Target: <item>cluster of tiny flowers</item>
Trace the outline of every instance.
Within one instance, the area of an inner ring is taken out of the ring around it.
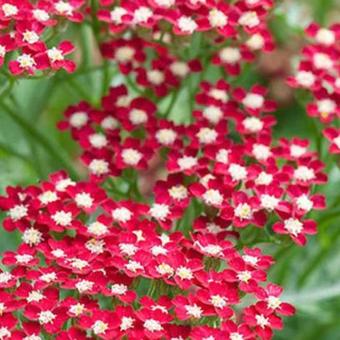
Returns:
[[[282,316],[294,315],[294,307],[280,299],[282,288],[266,280],[266,272],[273,263],[273,259],[263,254],[259,248],[244,247],[241,251],[236,249],[238,234],[228,223],[219,217],[203,214],[196,219],[187,237],[179,229],[182,214],[175,214],[175,210],[182,210],[190,199],[192,189],[183,185],[180,176],[171,177],[163,184],[155,187],[156,202],[151,204],[138,203],[131,200],[114,201],[94,182],[74,182],[63,171],[51,175],[47,181],[26,188],[8,187],[6,196],[0,198],[0,208],[8,214],[4,221],[4,228],[9,231],[19,230],[22,241],[16,251],[5,251],[1,263],[9,269],[0,271],[0,339],[43,339],[43,335],[50,334],[56,339],[79,340],[88,338],[111,339],[191,339],[195,340],[214,339],[271,339],[273,329],[282,329]],[[219,194],[214,188],[202,195],[207,206],[218,205]],[[237,208],[238,216],[252,215],[245,202]]]
[[[296,75],[288,79],[288,83],[293,87],[308,90],[312,95],[313,101],[307,105],[307,112],[309,116],[318,118],[326,126],[323,132],[330,143],[329,152],[336,154],[340,154],[340,129],[331,125],[339,123],[340,117],[340,24],[335,24],[328,28],[324,28],[313,23],[306,29],[306,33],[314,42],[305,47],[302,53],[303,56],[298,68]]]
[[[14,0],[0,0],[0,67],[5,63],[13,75],[18,75],[25,74],[32,75],[39,71],[56,71],[62,68],[69,72],[73,72],[75,68],[74,62],[64,57],[74,51],[74,45],[68,41],[63,41],[57,46],[49,46],[49,41],[57,30],[64,26],[66,21],[77,22],[83,22],[83,16],[80,11],[85,2],[84,0],[73,0],[69,1],[57,0],[46,0],[34,1],[22,0],[18,1]]]

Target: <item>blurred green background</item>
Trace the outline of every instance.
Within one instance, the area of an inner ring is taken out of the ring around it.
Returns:
[[[276,2],[281,3],[274,14],[271,26],[279,43],[279,47],[275,55],[261,58],[258,67],[247,71],[236,83],[249,87],[255,80],[264,83],[271,89],[272,95],[280,104],[280,109],[277,113],[278,124],[275,131],[276,136],[296,136],[309,138],[314,149],[321,151],[322,159],[328,164],[329,184],[319,189],[326,194],[331,208],[324,212],[314,216],[319,221],[319,234],[311,239],[307,247],[303,248],[289,246],[283,249],[272,246],[266,250],[279,258],[271,273],[271,279],[285,287],[285,298],[294,303],[298,310],[296,316],[287,320],[285,330],[276,335],[275,339],[306,340],[333,340],[340,339],[340,204],[334,199],[340,195],[340,170],[335,165],[334,159],[327,152],[327,146],[321,137],[321,125],[307,118],[303,107],[304,99],[300,95],[297,99],[284,84],[284,77],[291,71],[290,67],[303,43],[302,28],[313,19],[322,24],[328,24],[340,19],[340,3],[334,0],[286,0]],[[80,151],[67,133],[60,133],[55,126],[66,106],[78,102],[86,96],[96,105],[107,88],[104,82],[100,57],[93,58],[91,47],[91,36],[87,27],[71,27],[66,33],[72,41],[77,40],[83,52],[76,56],[81,67],[74,75],[67,77],[63,72],[49,79],[23,80],[17,81],[9,93],[6,78],[0,74],[1,87],[0,92],[0,193],[4,192],[6,185],[25,185],[35,183],[41,178],[45,178],[52,171],[67,167],[81,175],[85,175],[84,170],[77,160]],[[15,234],[6,234],[0,230],[0,252],[6,249],[15,248],[19,236]],[[173,111],[172,118],[177,119],[187,101],[184,95],[179,98]],[[109,71],[113,74],[116,70],[110,66]]]

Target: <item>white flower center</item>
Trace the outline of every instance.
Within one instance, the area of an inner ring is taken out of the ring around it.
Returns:
[[[122,7],[115,7],[110,13],[110,15],[111,21],[118,25],[121,24],[122,24],[122,17],[128,13],[126,9]]]
[[[294,171],[294,175],[293,175],[295,179],[303,181],[307,181],[311,180],[315,178],[315,175],[314,170],[309,168],[305,166],[300,166]]]
[[[143,325],[147,330],[151,332],[160,331],[164,328],[162,326],[159,322],[159,321],[152,319],[147,319],[144,323]]]
[[[98,320],[92,325],[92,329],[94,333],[96,335],[105,333],[108,329],[109,328],[108,324],[100,320]]]
[[[197,28],[198,26],[196,22],[191,18],[187,16],[182,16],[178,19],[177,23],[180,30],[186,33],[192,34]]]
[[[246,270],[245,271],[239,272],[237,275],[237,277],[240,281],[245,282],[247,283],[251,278],[252,277],[250,272]]]
[[[258,185],[269,185],[273,180],[273,176],[262,171],[257,177],[255,180],[255,184]]]
[[[296,236],[300,234],[302,232],[303,228],[303,223],[298,220],[293,218],[289,218],[289,219],[284,221],[284,227],[288,232],[294,236]]]
[[[186,313],[192,317],[196,318],[200,318],[202,316],[203,312],[202,308],[200,307],[196,304],[192,305],[185,305]]]
[[[133,214],[132,213],[130,210],[124,207],[119,207],[121,208],[117,208],[112,211],[112,216],[114,219],[124,223],[130,220]]]
[[[134,59],[133,58],[135,54],[135,50],[131,47],[127,46],[124,46],[117,49],[114,56],[115,60],[116,60],[120,63],[125,63],[130,61]]]
[[[167,249],[162,246],[158,245],[160,246],[153,246],[151,249],[151,253],[155,256],[162,255],[166,255],[168,251],[167,250]]]
[[[196,157],[188,156],[183,156],[183,157],[178,159],[178,164],[181,170],[186,170],[196,166],[198,161]]]
[[[187,63],[182,61],[175,61],[170,65],[170,69],[173,74],[181,78],[183,78],[189,74],[190,70],[190,69]]]
[[[337,137],[333,139],[333,143],[340,149],[340,135],[338,136]]]
[[[50,272],[52,273],[47,273],[40,276],[39,279],[42,281],[49,283],[50,282],[54,282],[52,281],[56,280],[57,276],[55,272]]]
[[[191,269],[183,266],[180,266],[176,271],[176,275],[180,277],[180,279],[185,280],[183,279],[190,280],[194,278],[192,277],[194,277]]]
[[[65,191],[65,189],[69,186],[74,186],[76,183],[69,178],[67,178],[65,179],[59,180],[56,184],[56,190],[61,192]]]
[[[135,10],[134,15],[133,22],[136,23],[146,23],[153,15],[153,13],[150,8],[143,6],[142,6]]]
[[[230,336],[230,340],[244,340],[244,338],[242,334],[236,332],[232,332],[231,334],[230,332],[229,338]]]
[[[86,112],[74,112],[70,118],[69,122],[72,127],[76,128],[80,128],[86,125],[88,121],[88,116]]]
[[[59,258],[65,257],[65,252],[61,249],[56,249],[51,252],[54,257]]]
[[[2,45],[0,45],[0,57],[3,58],[5,56],[6,52],[6,47]]]
[[[208,18],[210,25],[214,27],[224,27],[228,22],[228,17],[221,11],[217,9],[211,9],[209,13]]]
[[[246,41],[246,44],[250,49],[255,50],[261,50],[263,47],[265,43],[265,41],[262,35],[257,33],[253,35]]]
[[[54,202],[58,200],[58,194],[57,196],[56,192],[48,190],[39,195],[38,198],[42,204],[48,204]]]
[[[255,266],[258,262],[258,258],[254,256],[249,255],[245,254],[247,255],[243,255],[242,258],[245,262],[251,264],[253,266]]]
[[[125,255],[131,256],[135,254],[139,248],[134,245],[135,244],[127,243],[120,243],[119,246],[120,252]]]
[[[210,144],[215,142],[217,138],[218,134],[217,133],[214,129],[209,129],[211,128],[203,127],[205,128],[201,128],[197,134],[198,140],[199,138],[200,143],[205,144]]]
[[[46,310],[48,311],[41,311],[38,316],[38,320],[40,324],[45,324],[53,322],[53,321],[56,317],[56,316],[53,312]]]
[[[315,53],[313,57],[313,62],[316,68],[319,69],[325,70],[330,69],[333,67],[333,62],[332,60],[327,54],[323,53],[319,52],[321,53]]]
[[[6,3],[2,5],[2,9],[5,15],[5,17],[8,17],[17,15],[19,11],[17,7],[11,4],[7,3]]]
[[[212,295],[210,301],[214,307],[219,308],[223,308],[227,305],[226,298],[219,295]]]
[[[123,316],[121,320],[120,329],[121,331],[125,331],[133,327],[133,325],[135,321],[136,320],[130,317]]]
[[[0,327],[0,339],[2,340],[7,338],[10,339],[11,333],[8,329],[7,327],[2,327],[4,326]]]
[[[269,158],[272,154],[269,147],[265,145],[261,144],[254,144],[252,150],[252,152],[256,159],[261,160],[265,160]]]
[[[207,228],[208,232],[213,234],[217,234],[223,231],[223,228],[222,228],[218,225],[214,223],[211,222],[207,224]]]
[[[77,282],[75,286],[80,293],[83,293],[92,289],[94,285],[94,282],[87,280],[82,280],[78,282]]]
[[[55,4],[55,8],[59,14],[66,15],[72,15],[73,11],[73,7],[68,3],[63,1],[60,1]]]
[[[209,189],[204,193],[202,197],[204,201],[207,205],[217,205],[215,206],[221,205],[223,201],[223,197],[219,191],[220,190],[214,189]]]
[[[13,280],[13,275],[11,273],[7,272],[4,272],[0,273],[0,283],[5,284],[11,280],[12,278]]]
[[[156,140],[157,138],[158,142],[164,145],[170,145],[174,143],[177,137],[177,133],[172,129],[165,128],[157,131],[156,136]]]
[[[129,271],[133,272],[137,272],[138,270],[142,270],[144,269],[143,265],[139,262],[132,260],[130,260],[125,266]]]
[[[96,175],[103,175],[108,173],[109,171],[109,165],[107,161],[99,159],[95,159],[90,162],[89,167],[90,172]]]
[[[234,181],[238,181],[245,180],[247,177],[247,170],[245,167],[235,163],[233,163],[229,166],[228,171],[230,175]]]
[[[332,113],[336,110],[336,104],[333,100],[329,99],[322,99],[317,102],[318,111],[322,114],[326,115],[326,116]]]
[[[269,211],[273,211],[278,205],[280,201],[279,199],[274,196],[266,194],[262,194],[260,198],[261,202],[261,206],[265,209]]]
[[[38,302],[44,298],[43,293],[42,295],[40,291],[31,291],[28,296],[27,299],[28,302]]]
[[[128,290],[127,286],[123,284],[114,284],[113,286],[112,284],[111,290],[112,294],[117,295],[124,295]]]
[[[100,236],[105,234],[106,232],[107,234],[108,228],[102,223],[97,221],[92,223],[88,226],[88,231],[92,234],[97,235],[95,236]]]
[[[306,71],[299,71],[296,76],[296,80],[299,85],[301,86],[308,87],[312,86],[315,82],[315,76],[312,72]]]
[[[160,274],[163,275],[172,276],[174,273],[174,269],[169,265],[165,263],[162,263],[156,267],[156,271]]]
[[[276,308],[280,307],[281,303],[280,299],[277,297],[273,296],[269,296],[267,299],[267,303],[269,308],[274,309],[278,309]]]
[[[94,201],[90,194],[85,192],[81,192],[81,193],[76,194],[75,199],[75,201],[78,207],[85,208],[89,208],[93,205]]]
[[[62,211],[58,211],[54,214],[51,217],[57,225],[66,226],[70,224],[72,220],[72,216],[71,212],[67,212],[60,210]]]
[[[264,315],[260,314],[255,316],[257,324],[262,328],[263,328],[269,325],[268,317],[267,319]]]
[[[72,258],[74,259],[70,259],[69,261],[72,267],[77,268],[75,269],[80,269],[80,270],[88,266],[90,264],[85,260],[84,260],[77,258]]]
[[[250,108],[253,109],[258,109],[262,107],[264,103],[264,99],[263,96],[260,95],[255,93],[248,93],[242,102],[245,106]]]
[[[165,204],[162,204],[154,203],[152,207],[150,208],[149,212],[152,217],[161,221],[164,221],[167,217],[169,213],[169,206]]]
[[[17,254],[15,257],[17,262],[21,264],[26,264],[30,262],[33,258],[33,256],[28,254],[22,254],[24,255]]]
[[[198,244],[200,248],[202,251],[203,252],[211,256],[217,256],[221,254],[222,250],[222,249],[219,245],[213,244],[209,244],[206,246],[202,246],[199,244]]]
[[[135,125],[137,125],[142,124],[147,122],[148,118],[148,117],[145,111],[138,109],[134,109],[130,111],[129,116],[130,121]]]
[[[235,216],[239,217],[241,219],[251,219],[253,214],[253,213],[252,209],[250,205],[246,203],[241,203],[237,205],[234,212]]]
[[[21,56],[17,57],[17,62],[18,62],[20,67],[23,68],[31,68],[36,65],[36,63],[35,61],[30,55],[26,54],[22,54]]]
[[[224,62],[228,64],[234,64],[241,60],[241,54],[238,48],[228,47],[224,47],[219,53],[220,59]]]
[[[297,198],[296,203],[299,209],[304,210],[307,212],[309,212],[313,207],[313,203],[308,197],[306,194],[303,194]]]
[[[85,245],[88,250],[92,253],[96,254],[100,254],[104,252],[105,248],[105,244],[103,240],[102,240],[91,239],[87,241]]]
[[[23,41],[24,41],[30,44],[33,44],[39,41],[39,36],[35,31],[31,31],[27,30],[23,33]]]
[[[33,13],[33,17],[37,20],[43,22],[48,21],[50,17],[48,13],[44,10],[37,8],[32,11]]]
[[[41,232],[38,230],[32,227],[25,230],[22,235],[22,239],[24,243],[30,245],[30,246],[37,245],[43,241],[43,237]]]
[[[89,141],[91,145],[95,148],[102,148],[106,146],[108,142],[104,134],[96,133],[89,136]]]
[[[230,150],[225,149],[221,149],[217,152],[216,157],[216,161],[220,163],[227,164],[229,160],[229,156]]]
[[[205,108],[202,113],[204,118],[206,118],[209,122],[213,124],[217,124],[222,118],[223,117],[223,113],[221,109],[219,107],[213,106],[209,106]]]
[[[75,304],[71,306],[70,305],[69,312],[77,316],[81,315],[84,312],[85,308],[84,304],[78,303],[76,304]]]
[[[254,11],[249,11],[242,14],[238,21],[239,24],[243,26],[247,26],[250,28],[252,28],[257,26],[260,24],[260,20],[256,12]]]
[[[209,91],[209,95],[215,99],[218,100],[222,101],[224,103],[228,102],[229,98],[227,93],[223,90],[215,88],[213,88]]]
[[[292,157],[294,157],[298,158],[305,154],[307,150],[306,148],[295,144],[292,144],[290,147],[290,153]]]
[[[142,158],[143,157],[142,153],[137,150],[132,148],[128,148],[128,149],[123,150],[122,155],[123,160],[125,164],[134,166],[138,164]]]
[[[336,38],[334,32],[325,28],[320,28],[322,29],[319,29],[315,37],[316,41],[321,44],[326,45],[331,45],[334,43],[335,43]]]
[[[159,70],[150,70],[148,71],[147,72],[147,77],[148,81],[153,84],[157,86],[157,85],[161,85],[164,81],[165,80],[165,76],[163,72]]]
[[[118,122],[115,118],[111,117],[107,117],[102,120],[101,125],[103,129],[111,130],[117,128],[119,124]]]
[[[244,119],[242,123],[245,128],[251,132],[253,132],[253,133],[261,131],[263,128],[264,124],[261,120],[256,117],[248,117]]]
[[[173,186],[168,190],[169,194],[173,199],[178,200],[182,200],[188,197],[188,191],[186,187],[182,185],[176,185],[174,186]]]
[[[28,207],[25,205],[16,205],[8,211],[8,214],[9,216],[13,221],[17,221],[27,216],[28,211]]]

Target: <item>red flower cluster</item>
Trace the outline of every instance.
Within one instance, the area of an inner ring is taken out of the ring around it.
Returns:
[[[298,70],[295,76],[289,78],[288,82],[292,87],[306,89],[311,92],[314,100],[307,105],[307,113],[312,117],[318,117],[327,127],[324,131],[325,137],[331,142],[330,153],[340,154],[340,129],[331,126],[331,123],[340,119],[340,24],[335,24],[329,28],[323,28],[314,23],[306,29],[306,34],[314,40],[314,43],[305,47],[302,53],[303,58],[298,67]]]
[[[183,208],[183,202],[190,191],[173,176],[170,187],[160,185],[154,190],[158,193],[155,204],[147,205],[129,200],[116,202],[106,196],[105,192],[94,183],[84,182],[75,183],[62,171],[50,176],[49,180],[28,188],[14,187],[7,188],[7,196],[0,198],[0,208],[8,213],[3,226],[8,230],[18,229],[21,233],[22,243],[16,251],[8,251],[3,254],[2,263],[11,269],[0,272],[0,334],[2,339],[38,339],[41,334],[54,334],[57,339],[85,339],[87,335],[104,339],[162,339],[187,338],[201,340],[209,336],[213,339],[271,339],[272,329],[282,329],[281,317],[294,314],[294,307],[280,300],[281,288],[271,283],[266,283],[266,272],[273,263],[273,258],[265,255],[257,248],[245,248],[238,252],[235,247],[238,233],[231,233],[223,220],[213,217],[198,217],[189,238],[179,231],[181,215],[174,217],[173,210]],[[253,303],[244,308],[244,296],[251,296]],[[163,224],[167,219],[172,232],[163,232]],[[205,196],[214,200],[217,194]],[[210,205],[211,199],[205,202]]]
[[[48,46],[49,37],[53,35],[58,26],[63,25],[65,21],[80,22],[84,19],[80,11],[85,2],[84,0],[73,0],[69,1],[55,0],[32,1],[24,0],[19,1],[11,0],[0,0],[0,26],[1,30],[0,39],[0,66],[9,59],[8,65],[10,72],[14,75],[18,75],[24,73],[32,75],[41,70],[57,71],[62,68],[69,72],[73,72],[75,68],[74,62],[66,59],[65,56],[71,53],[74,49],[73,45],[68,41],[63,41],[57,46]]]

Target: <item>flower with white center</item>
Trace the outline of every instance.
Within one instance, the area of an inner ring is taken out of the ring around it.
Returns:
[[[49,20],[50,18],[49,14],[44,10],[37,8],[32,11],[33,15],[34,18],[39,21],[44,22]]]
[[[119,125],[118,121],[114,118],[112,117],[107,117],[103,119],[101,123],[101,127],[106,130],[111,130],[117,128]]]
[[[133,166],[137,165],[139,163],[143,156],[142,153],[135,149],[131,148],[127,148],[122,151],[122,158],[125,164]]]
[[[96,254],[100,254],[104,252],[105,248],[105,244],[103,240],[102,240],[91,239],[87,241],[85,245],[86,247],[91,253]]]
[[[23,33],[23,41],[24,41],[30,44],[33,44],[39,41],[39,36],[35,31],[31,31],[27,30]]]
[[[100,159],[93,159],[88,166],[91,173],[98,176],[107,174],[109,171],[109,165],[107,161]]]
[[[107,226],[102,223],[98,221],[96,221],[92,223],[88,226],[88,231],[92,234],[97,236],[101,236],[107,233],[108,231],[108,230]]]
[[[129,260],[129,261],[125,266],[128,270],[135,273],[136,272],[139,270],[144,270],[144,269],[143,265],[139,262],[133,260]]]
[[[55,4],[55,8],[59,14],[64,15],[66,15],[71,16],[73,12],[73,7],[68,3],[63,1],[59,1]]]
[[[77,282],[75,286],[77,290],[81,293],[83,293],[87,291],[89,291],[93,288],[94,284],[94,282],[87,280],[79,280],[81,281]]]
[[[69,120],[70,125],[75,128],[80,128],[86,125],[88,121],[88,114],[85,112],[80,111],[72,114]]]
[[[317,102],[317,106],[318,110],[323,117],[327,117],[329,114],[333,113],[336,109],[336,102],[330,99],[322,99]]]
[[[278,297],[274,296],[269,296],[267,299],[267,303],[269,308],[274,309],[275,309],[279,308],[281,304],[281,300]]]
[[[6,54],[6,47],[0,44],[0,57],[3,58]]]
[[[229,334],[229,336],[230,340],[244,340],[244,338],[242,334],[235,332],[233,332]]]
[[[335,33],[332,31],[328,29],[324,28],[320,28],[317,33],[315,37],[316,42],[320,43],[321,44],[329,46],[330,45],[334,44],[335,40],[336,40]]]
[[[129,120],[135,125],[137,125],[145,123],[148,121],[148,117],[147,113],[143,110],[137,109],[132,109],[129,113]]]
[[[135,321],[135,319],[130,317],[123,316],[121,319],[120,328],[121,331],[125,331],[133,327],[133,325]]]
[[[30,245],[30,246],[37,245],[43,241],[43,237],[42,233],[38,230],[32,227],[31,228],[25,229],[25,230],[22,235],[22,239],[24,243]]]
[[[48,57],[53,63],[58,61],[62,61],[64,60],[64,56],[62,50],[59,49],[55,47],[51,47],[53,48],[47,50],[47,53]]]
[[[110,17],[112,22],[118,25],[122,24],[123,20],[122,21],[123,16],[127,14],[128,13],[126,9],[122,7],[116,6],[110,13]]]
[[[229,165],[228,171],[230,175],[234,181],[241,181],[246,179],[247,177],[247,170],[245,167],[235,163],[233,163]]]
[[[38,320],[40,324],[45,324],[53,322],[53,321],[56,317],[56,315],[51,311],[47,310],[45,311],[41,311],[38,316]]]
[[[57,258],[61,258],[66,256],[65,252],[61,249],[56,249],[51,252],[53,256]]]
[[[70,259],[69,261],[72,267],[73,267],[80,270],[85,268],[85,267],[89,266],[89,263],[85,260],[84,260],[77,258],[72,258],[74,259]]]
[[[303,228],[303,223],[298,220],[293,218],[290,218],[284,221],[284,229],[285,229],[291,234],[294,236],[297,236],[302,232]]]
[[[11,335],[11,333],[8,329],[7,327],[2,327],[4,326],[0,327],[0,338],[1,340],[6,339],[10,339]]]
[[[179,266],[176,271],[176,275],[180,277],[180,279],[185,280],[190,280],[194,278],[193,273],[191,269],[187,267],[183,266]]]
[[[172,198],[179,201],[187,198],[188,196],[188,192],[187,188],[183,185],[177,185],[173,186],[168,190],[169,194],[171,197]]]
[[[333,142],[340,150],[340,135],[338,136],[334,139],[333,138]]]
[[[156,136],[156,138],[160,144],[168,146],[174,143],[177,137],[177,133],[172,129],[167,128],[163,128],[163,129],[158,130],[155,136]]]
[[[106,146],[108,142],[106,137],[105,136],[105,135],[98,133],[96,133],[89,136],[89,141],[92,147],[93,146],[95,148],[102,148]]]
[[[188,315],[190,315],[190,317],[199,318],[202,316],[203,312],[202,308],[196,304],[192,304],[194,305],[185,305],[185,308]]]
[[[191,18],[187,16],[182,16],[177,20],[177,24],[179,28],[181,31],[186,33],[191,34],[196,30],[198,26],[196,22]]]
[[[78,304],[71,305],[69,309],[69,311],[70,313],[76,315],[74,316],[78,316],[82,314],[83,314],[83,313],[85,309],[85,305],[80,303],[76,303]]]
[[[104,321],[98,320],[97,320],[91,327],[95,335],[106,333],[105,332],[108,330],[109,326],[108,324],[103,322]]]
[[[132,61],[135,54],[135,49],[129,46],[124,46],[120,47],[115,51],[114,58],[118,63],[124,63]]]
[[[321,53],[315,53],[313,57],[313,63],[314,65],[317,69],[326,70],[333,68],[334,64],[332,60],[327,54],[323,53],[319,52]]]
[[[265,145],[261,144],[254,144],[252,149],[252,153],[255,157],[256,159],[261,160],[267,160],[272,154],[269,147]]]
[[[148,70],[146,75],[149,82],[156,86],[161,85],[164,81],[165,80],[165,76],[163,72],[159,70]]]
[[[221,120],[223,116],[223,112],[222,111],[219,107],[215,106],[209,106],[205,108],[204,109],[202,113],[203,117],[207,119],[210,123],[215,124],[216,124]]]
[[[41,337],[33,334],[34,335],[30,335],[23,338],[23,340],[43,340]]]
[[[77,193],[75,197],[75,201],[78,207],[83,208],[91,208],[94,202],[94,201],[90,194],[85,192],[80,192],[82,193]]]
[[[150,207],[149,213],[152,217],[161,221],[163,221],[168,217],[170,210],[169,211],[169,206],[165,204],[155,203],[154,203],[151,208]]]
[[[41,301],[44,297],[44,295],[40,293],[42,292],[35,290],[37,291],[31,291],[26,299],[29,302],[37,302]]]
[[[168,253],[167,249],[162,246],[158,245],[151,247],[151,253],[155,256],[162,255],[166,255]]]
[[[216,256],[220,255],[222,251],[222,247],[218,246],[220,245],[213,244],[209,244],[206,246],[202,246],[199,242],[198,245],[202,251],[203,252],[211,256]]]
[[[8,3],[4,3],[1,8],[5,15],[5,17],[8,17],[17,15],[19,11],[17,7],[14,5]]]
[[[210,11],[208,17],[209,22],[212,27],[224,27],[228,22],[228,17],[221,11],[215,8],[211,10]]]
[[[26,264],[30,262],[33,258],[33,256],[28,254],[22,254],[24,255],[17,254],[15,257],[16,261],[20,264]]]
[[[226,298],[217,294],[218,295],[212,295],[210,299],[211,304],[215,307],[218,308],[223,308],[227,305]]]
[[[135,24],[142,23],[146,23],[153,15],[153,13],[151,9],[147,7],[143,6],[142,6],[135,10],[134,13],[133,21]]]
[[[139,248],[134,245],[135,244],[127,243],[120,243],[119,246],[120,252],[125,255],[131,256],[135,254]]]
[[[148,331],[153,332],[157,331],[158,332],[162,330],[163,328],[159,321],[152,319],[147,319],[144,323],[143,325]]]
[[[187,63],[182,61],[173,61],[175,62],[171,63],[170,68],[171,71],[174,75],[179,77],[182,78],[186,77],[189,73],[190,71],[190,69]]]
[[[278,205],[280,201],[279,199],[274,196],[266,194],[262,194],[260,198],[261,203],[261,207],[269,211],[273,211]]]
[[[239,204],[238,204],[234,211],[235,216],[239,217],[241,219],[251,219],[253,215],[253,212],[251,206],[247,203],[241,203]]]
[[[192,156],[184,156],[178,159],[178,164],[180,168],[180,170],[185,170],[190,169],[195,166],[197,165],[197,158]]]
[[[39,278],[39,280],[43,281],[44,282],[49,283],[55,281],[57,278],[57,276],[55,272],[51,272],[51,273],[42,274]]]
[[[248,28],[253,28],[259,25],[260,24],[260,20],[256,12],[254,11],[249,11],[244,13],[243,13],[239,19],[238,22],[240,25],[250,27]]]
[[[227,164],[229,160],[229,156],[230,150],[225,149],[221,149],[217,152],[216,157],[216,161],[220,163]]]
[[[159,238],[160,239],[163,246],[169,243],[170,241],[170,237],[166,234],[164,233],[160,235]]]
[[[0,274],[0,282],[1,284],[5,284],[9,282],[12,278],[13,280],[13,275],[11,273],[7,272],[3,272],[1,273]]]
[[[202,127],[196,135],[198,138],[200,143],[205,144],[210,144],[215,142],[217,138],[218,134],[217,133],[214,129],[206,128],[208,127]]]
[[[290,155],[293,157],[298,158],[302,156],[306,153],[307,149],[306,147],[303,147],[296,144],[292,144],[290,147]]]
[[[223,102],[224,103],[228,102],[229,98],[229,97],[225,90],[218,89],[216,88],[211,88],[209,92],[209,96],[213,97],[215,100],[219,100]]]
[[[223,194],[222,196],[218,189],[209,189],[204,193],[202,197],[204,202],[208,205],[218,206],[222,204],[223,200]]]
[[[245,255],[242,256],[242,259],[247,263],[252,264],[250,265],[254,266],[258,263],[258,259],[257,257],[245,254]]]
[[[298,208],[307,212],[309,212],[313,207],[313,203],[308,197],[306,194],[303,194],[296,199],[296,204],[298,207]]]
[[[273,175],[265,173],[263,170],[257,177],[255,180],[255,184],[258,185],[269,185],[273,180]]]
[[[127,286],[123,284],[115,284],[111,286],[111,290],[112,294],[117,295],[124,295],[128,290]]]
[[[57,201],[58,199],[58,194],[57,196],[56,192],[48,190],[42,193],[38,196],[38,198],[42,204],[46,204],[44,205]]]
[[[259,314],[255,316],[257,324],[262,328],[263,328],[269,325],[269,323],[268,318],[267,318],[263,315],[261,314]]]
[[[201,178],[200,177],[199,183],[200,183],[205,187],[207,188],[208,186],[208,184],[210,180],[214,180],[216,178],[215,176],[211,174],[208,174],[206,175]]]
[[[265,43],[265,41],[262,35],[258,33],[257,33],[253,35],[246,41],[246,44],[250,49],[255,50],[260,50],[264,47]]]
[[[239,280],[243,282],[248,283],[248,282],[251,278],[252,277],[251,272],[250,272],[246,270],[244,271],[242,271],[237,274],[238,281]]]
[[[301,86],[309,88],[310,87],[315,83],[316,78],[314,74],[312,72],[308,71],[299,71],[295,77],[298,84]]]
[[[263,128],[264,124],[259,118],[255,117],[248,117],[244,119],[242,123],[245,128],[246,129],[251,132],[254,133],[261,131]]]
[[[252,109],[259,109],[263,106],[264,102],[264,100],[263,96],[260,95],[255,93],[248,93],[242,101],[243,105]]]
[[[130,210],[124,207],[120,207],[113,210],[111,214],[114,219],[120,222],[122,222],[124,223],[130,220],[133,214],[132,213]]]
[[[56,184],[56,190],[61,192],[65,191],[65,189],[69,186],[74,186],[76,183],[69,178],[64,178],[66,179],[59,180]]]
[[[165,263],[160,263],[156,268],[156,270],[160,275],[165,276],[165,275],[169,277],[174,275],[174,270],[170,265]]]
[[[228,64],[234,64],[240,61],[241,59],[241,54],[239,49],[238,48],[230,47],[225,47],[219,52],[219,56],[222,61]]]
[[[65,226],[71,225],[70,224],[72,221],[72,216],[71,212],[66,212],[62,210],[58,211],[50,217],[54,220],[53,221],[58,225]]]
[[[16,205],[9,210],[8,213],[9,217],[14,221],[17,221],[27,216],[28,211],[28,207],[25,205],[19,204],[21,205]]]
[[[296,180],[307,181],[311,180],[315,178],[315,174],[313,169],[307,167],[302,165],[295,169],[294,172],[293,176]]]

